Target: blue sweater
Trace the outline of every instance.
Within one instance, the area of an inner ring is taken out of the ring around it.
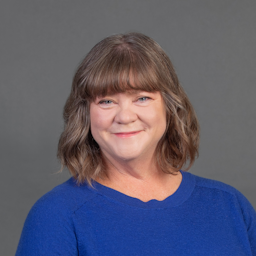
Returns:
[[[130,197],[95,182],[93,189],[85,185],[77,186],[73,178],[58,186],[38,200],[29,213],[24,226],[16,254],[16,256],[44,255],[97,256],[139,256],[150,255],[154,256],[177,255],[182,256],[205,255],[209,256],[214,255],[219,256],[226,255],[231,256],[256,255],[256,214],[253,208],[244,196],[232,187],[219,182],[201,178],[186,172],[182,172],[183,178],[180,186],[174,194],[162,201],[152,200],[148,202],[143,202],[138,199]]]

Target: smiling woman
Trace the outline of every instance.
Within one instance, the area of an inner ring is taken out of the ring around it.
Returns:
[[[111,157],[112,161],[119,161],[119,159],[131,160],[131,158],[141,159],[146,156],[148,157],[150,153],[150,159],[152,159],[157,145],[164,133],[166,128],[166,117],[164,105],[162,98],[159,92],[152,93],[144,92],[139,92],[132,94],[120,93],[113,96],[112,95],[111,104],[102,104],[102,100],[91,103],[90,109],[91,123],[91,132],[93,137],[98,144],[105,157],[106,156]],[[147,152],[150,148],[151,153]],[[141,99],[147,99],[142,102]],[[143,95],[148,95],[148,97],[142,96]],[[128,138],[119,140],[121,139],[118,138]]]
[[[149,148],[155,154],[147,155],[150,160],[149,166],[154,159],[158,169],[165,173],[177,173],[189,161],[188,168],[192,165],[198,153],[199,135],[199,125],[194,111],[187,96],[181,86],[170,60],[161,47],[150,38],[142,34],[131,33],[124,35],[117,35],[106,38],[94,46],[80,65],[74,77],[71,92],[64,109],[65,129],[60,139],[58,155],[62,162],[63,166],[67,166],[70,171],[79,183],[86,181],[91,185],[91,180],[106,175],[108,170],[106,156],[102,155],[102,149],[97,140],[92,136],[90,126],[93,119],[100,123],[106,115],[113,114],[116,109],[121,110],[125,107],[126,115],[122,115],[122,118],[128,118],[128,113],[135,116],[134,107],[141,104],[139,98],[149,97],[150,105],[135,109],[140,109],[140,116],[150,117],[151,121],[159,125],[157,117],[166,116],[164,131],[157,144]],[[118,129],[123,130],[139,128],[140,117],[137,122]],[[123,99],[125,94],[134,102],[132,109],[127,107],[128,101]],[[95,119],[92,110],[109,109],[94,114],[103,114]],[[155,109],[156,103],[160,103],[160,109]],[[137,148],[125,150],[131,152]],[[152,114],[158,111],[155,118]],[[95,108],[97,104],[100,108]],[[115,151],[120,150],[115,147]],[[121,117],[117,114],[116,118]]]
[[[199,126],[194,110],[180,84],[171,62],[160,46],[149,37],[138,33],[109,36],[96,45],[88,54],[80,65],[74,77],[71,92],[64,109],[65,127],[59,142],[58,154],[63,166],[68,168],[73,177],[66,182],[58,186],[41,198],[32,208],[25,223],[16,255],[102,255],[106,256],[157,255],[230,255],[234,256],[249,255],[256,255],[256,213],[246,198],[233,188],[222,183],[198,177],[179,169],[191,166],[198,154],[199,134]]]

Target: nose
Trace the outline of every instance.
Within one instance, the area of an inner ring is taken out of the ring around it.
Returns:
[[[120,107],[115,116],[115,122],[119,123],[120,124],[128,124],[133,122],[137,120],[137,115],[131,108],[127,107]]]

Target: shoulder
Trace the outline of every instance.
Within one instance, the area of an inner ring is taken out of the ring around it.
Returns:
[[[34,255],[35,251],[37,255],[77,255],[76,238],[73,217],[77,210],[95,197],[97,194],[90,190],[87,185],[82,185],[78,186],[73,178],[54,188],[39,199],[34,205],[30,211],[26,219],[21,236],[16,255]]]
[[[195,190],[196,190],[213,193],[222,193],[233,196],[238,196],[242,195],[238,190],[233,187],[229,185],[219,181],[201,177],[196,175],[189,172],[181,171],[183,176],[184,180],[189,180],[189,184],[193,184]]]
[[[72,178],[71,178],[64,183],[57,186],[40,198],[34,205],[31,210],[31,212],[37,211],[46,212],[59,212],[62,214],[72,214],[83,205],[92,199],[97,195],[91,191],[93,190],[88,189],[88,185],[77,185],[76,181]]]
[[[235,188],[229,185],[222,182],[210,179],[204,178],[191,174],[190,175],[194,176],[195,182],[195,190],[198,195],[200,195],[200,198],[204,198],[207,202],[209,199],[212,203],[214,199],[214,201],[219,203],[222,202],[227,204],[231,207],[232,206],[240,210],[243,215],[245,219],[249,218],[253,216],[256,221],[256,214],[254,208],[243,194]]]
[[[240,193],[238,190],[233,187],[229,185],[219,181],[206,178],[201,177],[191,174],[192,175],[195,177],[196,185],[197,187],[204,188],[212,190],[220,191],[225,192],[229,194],[235,195]]]
[[[23,230],[23,234],[40,234],[45,234],[45,237],[49,236],[49,234],[55,235],[54,232],[64,232],[63,229],[70,234],[74,231],[73,223],[73,219],[76,212],[79,209],[94,198],[97,194],[93,192],[93,190],[89,189],[87,185],[82,185],[78,186],[73,178],[54,188],[39,199],[34,205],[31,209],[26,219]]]

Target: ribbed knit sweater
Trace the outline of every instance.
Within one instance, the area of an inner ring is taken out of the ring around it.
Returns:
[[[245,197],[235,189],[223,183],[203,178],[181,171],[183,177],[180,186],[174,194],[162,201],[152,200],[144,202],[126,195],[95,182],[92,188],[85,184],[78,186],[73,178],[56,187],[38,200],[29,213],[24,226],[16,254],[16,256],[44,255],[97,256],[165,256],[176,255],[180,256],[207,255],[247,256],[256,255],[256,212]]]

